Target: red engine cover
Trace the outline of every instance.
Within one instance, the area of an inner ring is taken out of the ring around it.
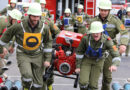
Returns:
[[[56,56],[59,58],[54,61],[54,66],[61,74],[66,75],[70,75],[74,73],[76,68],[75,61],[76,63],[75,59],[76,61],[76,55],[74,52],[72,55],[68,56],[65,55],[64,50],[63,51],[61,47],[58,48],[61,50],[57,51],[56,52]],[[66,67],[65,68],[65,69],[62,68]]]
[[[82,34],[77,33],[69,31],[62,30],[56,39],[56,43],[58,44],[62,44],[66,46],[67,46],[71,45],[66,41],[69,40],[71,40],[69,39],[73,40],[72,47],[78,47],[81,39],[83,36]]]

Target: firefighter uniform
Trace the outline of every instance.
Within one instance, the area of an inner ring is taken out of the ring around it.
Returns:
[[[128,41],[128,32],[125,28],[121,21],[116,16],[109,14],[108,15],[105,19],[105,20],[102,19],[100,15],[100,14],[96,16],[95,17],[92,21],[100,21],[104,24],[103,26],[105,30],[104,32],[105,34],[110,36],[113,40],[115,45],[117,45],[116,35],[119,33],[121,34],[120,41],[120,45],[127,45]],[[112,56],[111,58],[111,54],[110,52],[108,59],[107,57],[104,64],[103,73],[103,77],[102,86],[102,90],[110,90],[110,84],[112,80],[112,76],[110,75],[112,74],[108,69],[110,65],[111,67],[112,61],[111,63]],[[104,9],[110,10],[111,8],[111,2],[108,0],[107,1],[103,0],[99,3],[99,8]]]
[[[86,33],[87,29],[86,28],[86,24],[89,23],[90,19],[90,18],[87,13],[86,15],[84,12],[79,12],[81,13],[77,12],[75,15],[76,22],[75,20],[77,29],[76,33],[77,32],[82,34]],[[78,5],[78,9],[83,9],[83,5]]]
[[[7,28],[11,27],[13,23],[12,22],[13,19],[20,20],[22,16],[21,12],[15,9],[13,9],[10,13],[9,11],[9,16],[4,16],[0,17],[0,22],[1,20],[0,25],[0,39],[3,34],[7,29]],[[5,65],[9,63],[7,62],[11,62],[6,60],[7,58],[8,60],[9,54],[5,56],[3,60],[2,58],[0,61],[0,74],[3,74],[5,70],[3,69],[8,69]],[[13,38],[12,41],[11,41],[5,46],[8,50],[10,46],[14,47],[14,44],[15,38]]]
[[[51,58],[52,46],[52,40],[51,36],[49,32],[49,27],[40,20],[39,19],[39,23],[33,28],[31,27],[29,22],[29,18],[26,18],[22,20],[21,23],[17,24],[14,25],[5,32],[0,41],[0,45],[4,45],[4,44],[9,42],[14,35],[16,37],[16,41],[18,45],[17,48],[16,53],[17,57],[17,61],[18,65],[21,75],[22,82],[24,89],[25,90],[45,90],[45,86],[42,85],[44,85],[42,77],[44,72],[44,68],[43,63],[46,61],[50,62]],[[40,4],[36,3],[33,3],[33,4],[29,6],[28,15],[41,16],[41,8]],[[0,53],[4,52],[2,50],[2,48],[4,47],[0,46]]]
[[[77,47],[76,54],[76,68],[80,68],[80,80],[79,82],[80,86],[80,90],[98,90],[98,80],[102,71],[104,62],[104,59],[108,56],[108,52],[106,52],[106,50],[110,51],[112,55],[112,62],[113,62],[112,66],[118,66],[121,60],[118,50],[114,44],[113,43],[113,42],[110,37],[102,33],[102,34],[99,40],[97,41],[96,42],[92,36],[93,33],[100,33],[104,31],[102,27],[102,23],[98,21],[96,21],[92,23],[91,26],[90,34],[87,35],[82,38],[78,48]]]
[[[0,38],[4,32],[7,28],[8,27],[12,26],[11,25],[11,23],[9,21],[9,15],[8,17],[6,16],[1,16],[0,19],[1,23],[0,21]]]
[[[75,21],[74,16],[71,15],[71,12],[69,8],[65,9],[64,15],[65,14],[61,20],[59,21],[58,26],[59,27],[61,28],[63,26],[64,27],[63,30],[71,31],[74,32],[74,23]],[[69,16],[65,15],[68,14],[69,14]]]
[[[42,8],[42,16],[44,17],[51,18],[51,16],[50,12],[47,8],[43,7],[45,8]],[[46,0],[40,0],[40,4],[42,5],[42,4],[46,5]]]
[[[122,18],[122,21],[124,24],[129,33],[129,42],[127,46],[126,52],[125,53],[127,57],[129,55],[130,47],[130,16],[126,15],[125,14]],[[127,8],[127,13],[129,13],[130,11],[130,7]]]
[[[13,10],[14,9],[16,8],[14,6],[14,8],[10,6],[9,4],[8,6],[1,11],[0,12],[1,15],[5,15],[8,16],[9,11]],[[17,3],[16,0],[11,0],[10,4],[11,3],[15,3],[16,4]]]

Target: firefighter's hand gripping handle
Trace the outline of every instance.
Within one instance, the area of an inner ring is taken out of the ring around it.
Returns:
[[[79,79],[79,74],[76,74],[76,78],[74,84],[74,88],[77,88]]]
[[[52,76],[53,72],[53,66],[51,65],[50,67],[46,68],[45,73],[43,76],[43,81],[45,81],[45,82]]]

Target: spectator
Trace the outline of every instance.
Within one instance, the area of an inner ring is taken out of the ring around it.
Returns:
[[[118,12],[117,15],[121,21],[123,15],[126,15],[126,11],[124,7],[122,6]]]

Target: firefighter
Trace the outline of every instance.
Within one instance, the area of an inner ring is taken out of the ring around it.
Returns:
[[[6,29],[10,27],[14,24],[18,22],[17,21],[21,20],[22,15],[21,12],[16,9],[13,9],[10,13],[9,11],[9,16],[4,17],[6,16],[4,16],[0,17],[0,22],[1,20],[0,25],[0,38],[6,30]],[[9,69],[4,65],[8,65],[12,62],[10,61],[5,60],[8,59],[10,53],[11,54],[12,54],[14,50],[14,48],[13,50],[15,38],[12,38],[14,39],[5,46],[8,50],[9,52],[8,56],[7,54],[4,58],[1,58],[0,63],[0,75],[2,75],[6,69],[7,70]]]
[[[47,17],[51,18],[51,16],[50,12],[46,7],[45,9],[46,4],[46,0],[40,0],[40,2],[42,10],[42,15],[43,17]]]
[[[43,81],[42,76],[44,72],[45,67],[49,67],[50,65],[51,56],[52,48],[52,40],[51,36],[49,32],[49,27],[44,23],[40,20],[41,14],[42,16],[41,8],[40,4],[36,3],[32,3],[29,7],[29,9],[27,13],[28,14],[28,18],[24,18],[21,22],[22,23],[16,24],[14,25],[7,30],[1,38],[0,43],[0,57],[2,57],[6,55],[7,53],[7,51],[3,46],[10,41],[13,36],[15,36],[17,44],[18,44],[16,52],[17,57],[17,61],[19,69],[21,74],[21,78],[24,90],[45,90],[45,85]]]
[[[90,19],[90,18],[87,13],[84,13],[83,10],[83,5],[79,4],[78,7],[76,15],[75,13],[76,24],[77,30],[74,32],[82,33],[82,34],[86,33],[87,29],[86,28],[87,23],[89,23]]]
[[[24,3],[23,6],[23,13],[22,11],[23,17],[27,16],[27,12],[29,7],[29,3]]]
[[[128,44],[128,32],[125,28],[125,27],[118,17],[115,16],[110,14],[110,10],[112,9],[112,4],[110,0],[101,0],[99,3],[99,15],[95,16],[92,21],[101,21],[103,24],[104,29],[105,29],[104,33],[109,36],[113,39],[115,45],[119,45],[119,50],[120,54],[124,53],[126,49],[126,45]],[[112,56],[110,52],[108,59],[107,57],[104,64],[103,73],[102,88],[102,90],[110,90],[110,84],[112,80],[112,78],[111,74],[112,74],[109,70],[108,68],[111,66],[112,62],[111,63],[112,59],[111,56]],[[119,32],[121,36],[120,39],[120,44],[117,44],[116,36]]]
[[[3,15],[4,15],[8,16],[8,12],[16,8],[16,5],[17,1],[15,0],[11,0],[10,3],[10,5],[2,10],[1,12],[0,10],[0,16]]]
[[[118,70],[117,69],[117,67],[120,63],[121,59],[117,48],[113,43],[112,39],[108,36],[102,33],[104,32],[102,24],[100,21],[93,21],[90,27],[90,34],[87,35],[82,38],[80,43],[76,51],[76,73],[79,73],[80,71],[80,78],[79,82],[80,86],[80,90],[98,90],[98,81],[103,68],[104,60],[108,55],[108,52],[105,51],[108,50],[112,55],[112,64],[109,68],[109,70],[110,72]]]
[[[63,26],[64,27],[63,30],[71,31],[74,32],[74,24],[75,20],[73,16],[72,17],[71,12],[69,8],[66,8],[64,12],[64,14],[63,18],[59,21],[58,26],[59,27],[61,28]]]
[[[127,57],[129,55],[130,47],[130,7],[128,7],[127,10],[127,14],[122,17],[122,21],[124,24],[129,33],[129,42],[127,46],[127,48],[125,54]]]

